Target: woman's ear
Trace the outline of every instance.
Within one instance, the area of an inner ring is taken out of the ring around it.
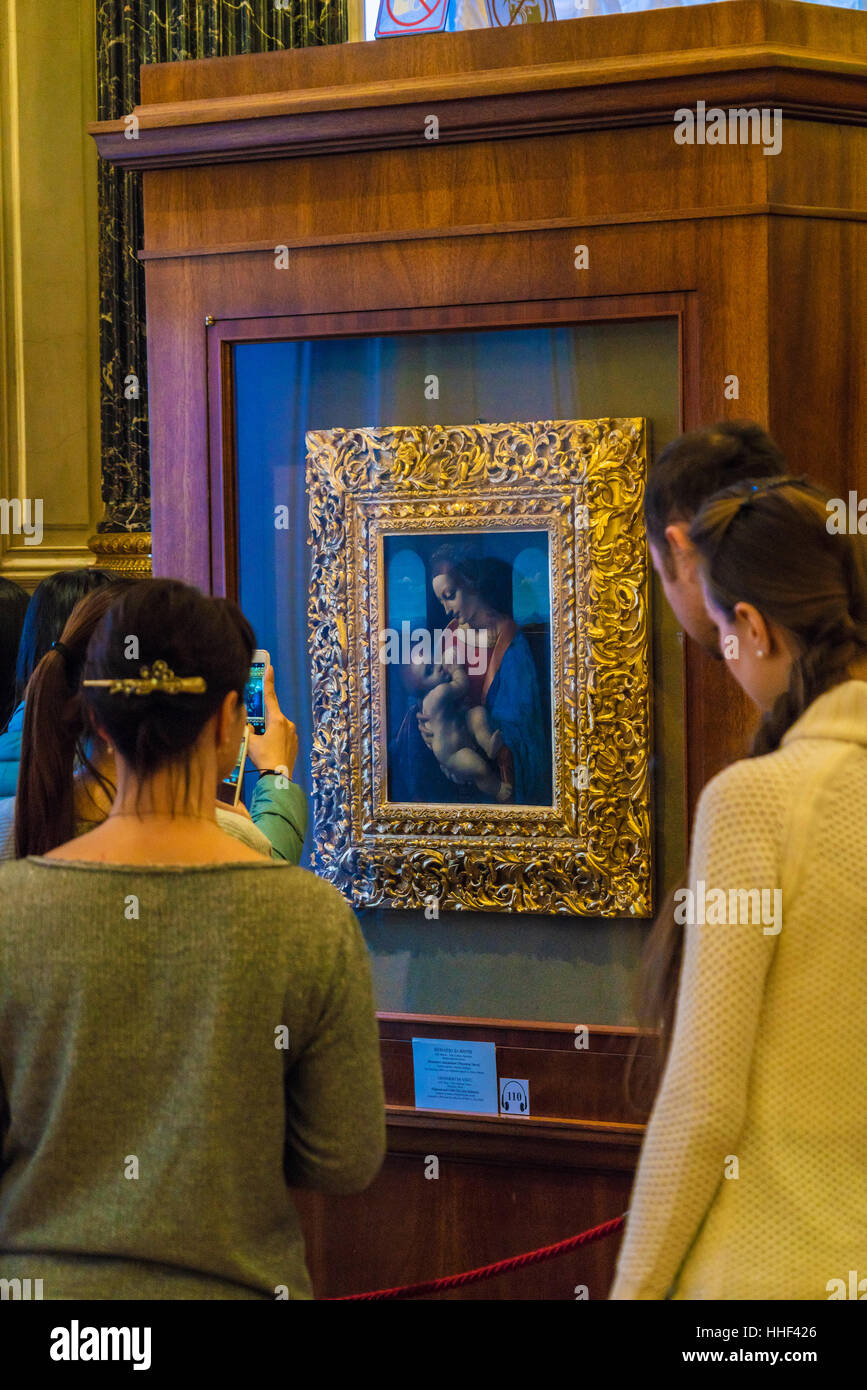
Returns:
[[[241,698],[236,691],[230,691],[225,697],[217,712],[217,717],[215,731],[215,741],[218,747],[225,746],[234,739],[238,722],[239,708],[242,704]]]
[[[764,617],[752,604],[740,602],[735,605],[734,614],[744,624],[757,654],[770,655],[774,645],[772,633]]]
[[[696,561],[695,550],[688,536],[688,524],[676,522],[668,525],[665,529],[664,535],[668,548],[666,558],[669,558],[675,574],[681,576],[685,567],[689,567],[691,572],[696,572]]]

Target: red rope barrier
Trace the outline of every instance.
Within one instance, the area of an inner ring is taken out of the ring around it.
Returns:
[[[622,1229],[625,1221],[625,1216],[620,1216],[577,1235],[545,1247],[468,1271],[420,1283],[358,1294],[340,1296],[326,1301],[380,1301],[413,1298],[485,1280],[530,1265],[551,1259],[587,1244],[600,1240]]]

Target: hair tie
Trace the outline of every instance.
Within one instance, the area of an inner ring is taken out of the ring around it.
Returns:
[[[58,651],[67,667],[73,658],[73,655],[68,647],[59,639],[51,643],[51,649]]]

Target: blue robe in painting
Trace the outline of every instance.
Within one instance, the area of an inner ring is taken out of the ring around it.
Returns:
[[[551,804],[551,750],[546,738],[536,669],[527,640],[519,630],[505,651],[499,668],[491,683],[484,702],[492,729],[499,729],[512,755],[514,770],[514,792],[511,804]],[[390,746],[390,799],[403,802],[490,802],[473,787],[459,787],[444,776],[434,755],[422,740],[416,717],[420,702],[412,699],[397,736]]]

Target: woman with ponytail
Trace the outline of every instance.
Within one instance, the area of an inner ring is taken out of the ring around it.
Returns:
[[[0,799],[15,795],[21,753],[25,690],[32,674],[41,659],[59,637],[76,604],[85,596],[114,583],[116,577],[112,572],[93,567],[55,572],[41,581],[30,598],[20,633],[15,664],[14,689],[10,696],[13,708],[0,736]]]
[[[16,857],[43,853],[68,840],[92,818],[93,797],[87,790],[88,785],[101,786],[110,803],[114,788],[87,754],[88,741],[80,690],[80,682],[88,641],[111,606],[135,581],[120,577],[114,583],[96,589],[76,603],[58,638],[40,659],[26,686],[27,697],[23,707],[22,756],[15,802],[0,809],[0,828],[8,833],[9,822],[14,823]]]
[[[828,497],[803,479],[777,478],[727,489],[709,500],[690,526],[689,539],[698,551],[706,609],[735,678],[763,713],[751,755],[712,779],[698,802],[687,883],[671,895],[653,929],[645,964],[640,1022],[660,1030],[664,1071],[644,1142],[612,1299],[822,1299],[838,1297],[850,1270],[864,1266],[867,1219],[867,1034],[864,989],[867,978],[867,539],[828,532]]]
[[[355,916],[334,887],[304,870],[267,858],[224,832],[216,820],[214,788],[233,766],[247,719],[243,696],[256,641],[238,607],[173,580],[153,580],[129,586],[109,607],[88,641],[78,693],[63,699],[60,660],[67,663],[71,692],[81,649],[72,630],[48,661],[45,709],[68,729],[54,769],[58,796],[66,785],[76,700],[81,699],[89,726],[113,752],[118,784],[109,815],[92,829],[0,869],[0,1280],[27,1278],[37,1268],[46,1299],[310,1299],[312,1292],[292,1186],[348,1194],[371,1182],[384,1156],[384,1102],[369,960]],[[72,796],[59,814],[68,824],[78,817]],[[46,804],[51,768],[33,794]],[[129,660],[130,635],[137,637],[138,657]]]

